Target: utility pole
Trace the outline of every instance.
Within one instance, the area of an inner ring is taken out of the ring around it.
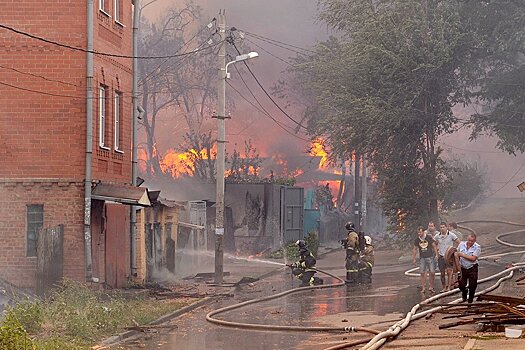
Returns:
[[[361,230],[366,232],[367,228],[367,173],[367,164],[366,155],[363,155],[362,160],[363,158],[362,165],[363,163],[361,175],[362,179],[362,191],[361,212],[361,217],[362,221]]]
[[[354,224],[357,231],[361,231],[361,204],[362,194],[361,188],[360,169],[361,163],[360,161],[361,157],[359,153],[355,151],[354,176]]]
[[[220,10],[218,20],[218,30],[221,42],[220,42],[218,58],[218,95],[217,124],[217,141],[218,149],[217,153],[216,196],[216,214],[215,237],[215,275],[214,282],[221,285],[223,281],[223,253],[224,231],[224,195],[225,147],[226,140],[225,125],[226,114],[225,109],[226,68],[226,29],[225,10]]]

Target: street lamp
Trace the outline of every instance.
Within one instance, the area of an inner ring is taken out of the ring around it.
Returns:
[[[260,55],[256,52],[249,52],[249,53],[236,56],[235,60],[227,63],[225,69],[226,74],[226,78],[229,79],[231,78],[230,74],[228,71],[229,64],[230,65],[234,63],[247,60],[258,57]]]
[[[258,53],[254,52],[237,56],[234,61],[226,63],[226,25],[224,12],[219,12],[218,30],[221,40],[218,56],[218,94],[217,123],[218,127],[217,136],[217,152],[216,199],[216,214],[215,237],[215,276],[214,280],[215,284],[222,284],[223,280],[223,262],[224,222],[224,195],[225,183],[224,179],[225,165],[225,145],[226,141],[225,124],[226,115],[225,108],[225,99],[226,79],[230,77],[227,71],[228,66],[234,63],[258,57]]]

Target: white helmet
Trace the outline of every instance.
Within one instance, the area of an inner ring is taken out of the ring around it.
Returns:
[[[372,245],[372,238],[369,236],[365,236],[364,239],[365,239],[365,243],[368,245]]]

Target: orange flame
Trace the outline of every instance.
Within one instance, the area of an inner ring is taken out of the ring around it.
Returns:
[[[208,154],[206,149],[198,150],[192,149],[186,152],[178,152],[170,148],[163,156],[160,162],[161,169],[165,173],[169,173],[175,178],[185,175],[193,176],[195,169],[195,161],[199,159],[208,159]]]
[[[323,169],[327,167],[327,159],[328,161],[327,153],[324,147],[324,140],[320,138],[318,138],[313,141],[311,146],[310,147],[310,155],[315,156],[321,157],[320,165],[319,165],[321,169]]]

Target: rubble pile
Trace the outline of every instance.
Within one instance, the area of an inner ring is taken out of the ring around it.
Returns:
[[[447,314],[442,320],[454,319],[453,322],[444,323],[439,325],[439,329],[444,329],[469,324],[478,324],[480,331],[500,332],[505,331],[505,327],[512,325],[525,325],[525,298],[518,298],[506,296],[485,294],[478,296],[477,302],[469,304],[453,304],[439,305],[443,307],[435,313]]]

